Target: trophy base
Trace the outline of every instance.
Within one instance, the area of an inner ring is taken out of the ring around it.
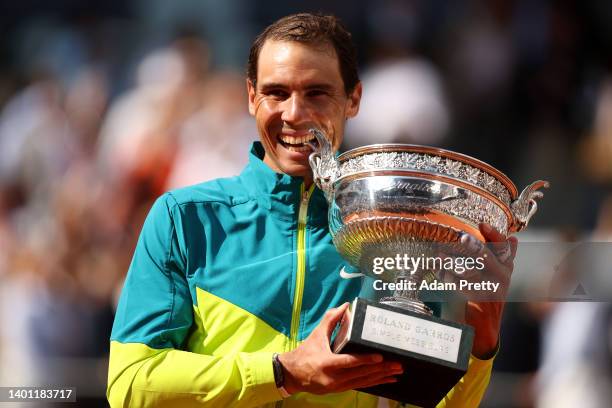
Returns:
[[[467,372],[474,334],[473,327],[385,304],[377,304],[357,297],[352,303],[349,313],[343,318],[337,335],[332,344],[332,350],[336,353],[349,353],[353,354],[376,353],[382,354],[386,361],[398,361],[404,366],[404,372],[396,383],[384,384],[358,390],[367,393],[426,408],[435,407],[460,379]]]

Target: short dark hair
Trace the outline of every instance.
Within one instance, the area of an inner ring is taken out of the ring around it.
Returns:
[[[255,86],[256,84],[259,54],[266,40],[287,41],[294,41],[307,44],[320,45],[328,44],[333,47],[338,58],[340,71],[346,93],[349,94],[359,82],[356,51],[351,34],[336,16],[317,13],[299,13],[284,17],[271,24],[260,34],[256,38],[251,46],[247,68],[247,76],[250,82]]]

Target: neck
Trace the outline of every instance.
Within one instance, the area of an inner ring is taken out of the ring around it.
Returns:
[[[273,161],[268,158],[268,155],[264,155],[263,162],[275,172],[278,173],[284,173]],[[302,177],[304,182],[305,186],[306,189],[310,188],[313,182],[313,176],[312,172],[309,171],[307,174],[303,175],[295,176],[298,177]]]

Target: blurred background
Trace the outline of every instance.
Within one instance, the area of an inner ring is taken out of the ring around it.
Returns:
[[[612,241],[612,2],[607,0],[567,1],[521,0],[419,0],[286,1],[208,0],[83,0],[1,0],[0,9],[0,386],[69,385],[78,387],[79,406],[105,406],[108,341],[116,302],[143,219],[156,196],[169,189],[240,172],[247,161],[248,146],[258,135],[247,109],[244,75],[249,46],[257,33],[277,18],[298,11],[323,11],[337,14],[349,28],[358,47],[364,93],[360,115],[349,122],[344,149],[370,143],[397,142],[442,146],[477,157],[504,171],[520,188],[538,178],[552,182],[528,231],[520,235],[521,242]],[[581,302],[508,303],[494,375],[482,407],[608,407],[612,398],[612,310],[609,303]]]

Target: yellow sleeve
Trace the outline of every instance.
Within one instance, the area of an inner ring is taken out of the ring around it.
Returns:
[[[194,306],[185,272],[186,268],[173,218],[173,201],[166,194],[156,201],[145,222],[125,283],[118,306],[111,336],[107,397],[112,407],[251,407],[282,399],[275,385],[272,361],[272,352],[227,353],[222,356],[205,355],[182,350],[194,325]]]
[[[478,407],[487,388],[490,379],[494,357],[487,360],[482,360],[470,355],[468,370],[458,383],[454,386],[437,406],[437,408],[469,408]]]
[[[240,353],[231,356],[215,357],[174,349],[153,349],[141,343],[121,343],[114,340],[111,344],[107,397],[112,407],[253,407],[283,399],[275,385],[272,362],[272,352]]]

